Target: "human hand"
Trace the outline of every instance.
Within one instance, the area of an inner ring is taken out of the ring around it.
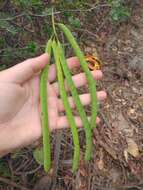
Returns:
[[[39,95],[40,76],[40,72],[49,62],[49,58],[47,54],[44,54],[40,56],[35,58],[29,59],[6,70],[0,72],[0,155],[4,155],[14,149],[25,146],[31,143],[40,138],[41,134],[40,108]],[[48,106],[49,122],[49,126],[51,130],[64,128],[64,127],[68,127],[68,122],[66,116],[60,116],[60,112],[64,111],[64,107],[62,101],[58,97],[59,93],[58,84],[55,80],[56,78],[56,70],[55,65],[51,65],[49,69],[49,73],[47,85],[48,85]],[[73,76],[73,80],[77,88],[85,85],[87,81],[84,72]],[[70,69],[74,68],[76,65],[78,68],[79,64],[78,59],[74,57],[68,59],[68,65]],[[90,94],[81,94],[80,98],[83,105],[87,105],[90,104]],[[102,71],[92,71],[93,77],[97,80],[102,78]],[[98,91],[97,96],[99,101],[106,99],[106,93],[103,91]],[[81,127],[82,123],[79,117],[75,117],[76,122],[77,126]],[[72,108],[76,108],[72,98],[70,96],[69,101]],[[97,118],[97,123],[99,122],[99,118]]]

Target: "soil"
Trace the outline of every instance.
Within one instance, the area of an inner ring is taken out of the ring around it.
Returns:
[[[72,144],[69,130],[62,130],[61,132],[53,134],[53,144],[61,144],[58,148],[56,147],[54,153],[56,158],[54,161],[56,167],[51,170],[49,175],[45,175],[42,167],[37,164],[33,158],[32,151],[32,147],[27,148],[19,151],[20,157],[16,157],[9,155],[4,158],[7,162],[11,172],[10,178],[3,181],[5,177],[0,177],[0,189],[17,189],[50,190],[139,190],[143,189],[143,16],[142,12],[143,8],[143,1],[140,1],[140,4],[137,3],[134,7],[132,14],[128,21],[121,23],[114,23],[108,18],[109,10],[108,8],[97,10],[90,12],[84,21],[83,29],[77,30],[79,36],[80,36],[82,46],[85,52],[98,53],[98,54],[102,61],[102,69],[104,76],[103,80],[97,83],[98,90],[105,89],[108,95],[106,102],[100,103],[99,115],[101,119],[101,123],[96,129],[94,133],[94,152],[92,161],[86,165],[82,158],[78,172],[74,176],[71,171],[71,156]],[[81,143],[84,137],[81,129],[80,133]]]

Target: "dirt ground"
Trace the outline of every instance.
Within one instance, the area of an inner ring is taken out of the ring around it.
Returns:
[[[94,171],[97,175],[94,180],[95,185],[93,189],[130,189],[133,185],[137,189],[143,189],[142,183],[143,171],[143,161],[142,148],[143,138],[142,134],[143,118],[143,67],[142,44],[143,36],[142,38],[143,28],[143,18],[141,12],[142,7],[135,7],[131,20],[128,23],[112,27],[106,23],[103,24],[99,37],[101,46],[97,48],[103,60],[103,67],[104,79],[99,85],[99,89],[105,89],[108,93],[108,98],[105,104],[101,105],[100,115],[103,120],[103,125],[99,126],[95,133],[95,142],[97,146],[94,166],[96,171]],[[109,188],[105,188],[106,185]]]
[[[103,121],[101,125],[95,131],[95,152],[93,164],[88,172],[82,168],[77,181],[81,183],[77,189],[96,189],[100,190],[117,189],[143,189],[143,156],[142,152],[143,144],[143,103],[143,58],[142,51],[143,47],[142,43],[143,39],[142,35],[143,33],[143,26],[142,3],[140,7],[135,7],[129,22],[115,26],[104,19],[102,20],[99,14],[100,21],[95,22],[93,27],[97,28],[97,32],[93,32],[93,38],[88,40],[86,43],[86,50],[94,53],[97,50],[103,61],[103,65],[102,70],[104,74],[104,79],[100,82],[98,84],[99,89],[106,89],[108,96],[106,103],[101,104],[99,114]],[[105,11],[105,16],[102,12],[103,19],[109,13]],[[83,177],[84,179],[85,184],[81,182]],[[96,14],[92,17],[99,18]],[[88,23],[88,30],[90,28]],[[96,38],[94,35],[96,33]]]
[[[53,144],[58,144],[54,148],[53,154],[55,155],[54,166],[53,170],[49,175],[45,175],[42,167],[37,164],[33,158],[32,151],[32,147],[26,148],[16,153],[21,156],[9,155],[4,158],[6,160],[11,172],[11,178],[0,177],[0,189],[5,190],[7,189],[12,190],[22,189],[23,190],[85,190],[143,190],[143,13],[143,1],[140,1],[140,4],[135,5],[131,18],[127,22],[119,24],[113,24],[110,20],[106,18],[110,11],[105,9],[95,10],[90,12],[84,24],[84,29],[78,31],[82,42],[83,48],[85,52],[97,52],[103,62],[102,69],[104,76],[103,80],[97,83],[97,87],[99,90],[103,89],[107,91],[108,97],[106,101],[100,104],[100,108],[99,115],[101,119],[101,123],[96,129],[94,135],[94,152],[92,160],[87,166],[81,158],[80,168],[75,176],[71,172],[71,157],[72,143],[69,131],[63,131],[53,133]],[[81,141],[83,140],[82,130],[79,130]],[[92,24],[90,21],[92,17]]]

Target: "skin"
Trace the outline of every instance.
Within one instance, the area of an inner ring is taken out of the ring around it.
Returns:
[[[29,59],[12,67],[9,69],[0,72],[0,136],[0,155],[2,156],[14,150],[14,149],[24,147],[32,143],[40,138],[42,133],[41,128],[40,114],[41,115],[39,100],[40,71],[49,63],[49,57],[46,53],[38,57]],[[56,80],[56,72],[55,67],[53,64],[49,69],[49,76],[47,84],[48,86],[48,101],[49,125],[51,131],[68,127],[68,122],[66,116],[60,116],[60,114],[64,109],[62,102],[58,97],[59,93],[58,84],[55,80]],[[84,74],[80,73],[72,77],[77,88],[86,85],[87,82]],[[69,68],[73,68],[80,65],[76,56],[68,59]],[[90,104],[90,94],[82,94],[80,97],[83,105],[87,105]],[[97,92],[97,97],[99,101],[106,99],[106,92],[102,91]],[[92,74],[95,79],[98,80],[102,78],[102,71],[93,71]],[[78,127],[82,127],[82,123],[79,117],[74,118]],[[73,100],[71,97],[68,98],[72,109],[75,107]],[[98,117],[96,123],[99,123],[99,118]],[[65,86],[68,91],[67,86],[65,80]]]

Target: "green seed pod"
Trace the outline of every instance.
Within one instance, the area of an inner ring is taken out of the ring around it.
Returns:
[[[60,56],[61,63],[63,71],[65,75],[67,82],[68,85],[73,98],[77,108],[79,114],[83,124],[83,126],[85,130],[86,140],[85,157],[86,160],[89,160],[91,156],[92,146],[92,131],[90,127],[90,125],[85,112],[84,109],[84,108],[81,102],[76,88],[74,83],[73,82],[71,74],[68,68],[67,63],[62,46],[61,45],[59,41],[58,43],[58,52]]]
[[[74,151],[73,162],[72,170],[74,173],[77,169],[79,164],[80,156],[80,147],[79,143],[78,132],[75,121],[70,105],[68,101],[68,97],[65,89],[64,82],[64,78],[61,65],[61,61],[65,61],[61,59],[58,46],[56,42],[54,41],[53,40],[52,49],[53,47],[53,52],[55,60],[57,72],[58,81],[59,83],[60,95],[63,102],[66,114],[69,124],[70,125],[73,138],[74,147]]]
[[[93,77],[91,73],[88,68],[87,63],[82,52],[79,47],[70,30],[63,24],[58,24],[59,28],[63,31],[67,39],[70,43],[74,51],[80,62],[82,68],[85,73],[89,86],[89,90],[91,97],[91,123],[90,121],[91,125],[91,129],[93,129],[96,125],[97,108],[97,104],[96,87],[96,82]]]
[[[41,115],[42,128],[43,140],[43,144],[44,162],[44,168],[45,172],[48,172],[51,167],[51,156],[50,139],[50,135],[48,119],[48,105],[47,96],[48,98],[47,89],[47,82],[48,76],[49,64],[47,64],[41,73],[40,82],[40,101],[42,116]],[[46,51],[49,55],[49,56],[51,55],[52,41],[50,38],[46,46],[45,53]]]

